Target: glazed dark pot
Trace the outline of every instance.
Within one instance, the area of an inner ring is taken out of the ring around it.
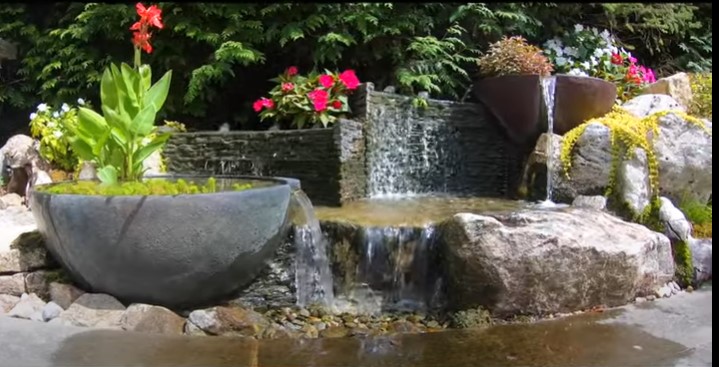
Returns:
[[[215,176],[219,187],[229,187],[236,182],[251,182],[257,186],[243,191],[220,191],[215,193],[167,196],[113,196],[54,194],[33,190],[30,197],[30,205],[40,232],[45,238],[48,249],[78,283],[90,291],[110,294],[126,303],[137,302],[155,304],[177,309],[186,309],[219,302],[234,295],[254,278],[285,238],[289,227],[288,216],[292,186],[297,187],[297,182],[271,178]],[[184,177],[201,184],[207,177],[175,176],[169,179]]]
[[[548,130],[546,106],[542,92],[541,79],[540,75],[515,75],[487,78],[477,81],[474,86],[474,94],[482,104],[486,106],[515,143],[532,145],[540,134]],[[602,116],[610,111],[616,100],[616,85],[597,78],[565,75],[556,75],[553,115],[553,132],[562,135],[588,119]]]

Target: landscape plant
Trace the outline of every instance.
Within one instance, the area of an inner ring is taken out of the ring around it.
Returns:
[[[656,78],[652,69],[638,63],[637,58],[624,48],[618,47],[615,39],[607,29],[600,32],[597,28],[590,28],[577,23],[572,31],[564,33],[561,37],[555,37],[545,42],[544,47],[544,52],[553,64],[556,72],[571,75],[596,77],[614,83],[617,87],[617,96],[620,101],[625,101],[639,94],[646,85],[655,82]]]
[[[350,111],[348,100],[348,95],[358,87],[360,82],[353,70],[349,69],[340,73],[327,71],[320,73],[313,71],[306,76],[300,75],[296,66],[290,66],[281,75],[271,80],[277,84],[269,93],[269,97],[263,97],[255,101],[253,105],[254,112],[258,112],[262,121],[269,119],[281,124],[287,122],[299,129],[316,126],[320,124],[324,127],[334,124],[338,118],[347,115]]]
[[[526,40],[520,36],[514,36],[510,37],[505,37],[498,41],[490,45],[488,52],[477,60],[481,77],[496,77],[510,75],[522,75],[537,74],[541,76],[549,75],[553,70],[552,65],[547,58],[538,47],[528,44]]]
[[[168,72],[153,85],[151,67],[141,63],[141,52],[151,53],[153,49],[151,43],[151,27],[162,29],[161,10],[155,5],[147,7],[140,3],[136,3],[136,10],[140,19],[129,28],[133,31],[134,57],[134,68],[122,62],[119,67],[113,64],[104,71],[101,82],[102,115],[86,107],[79,108],[77,125],[69,123],[63,125],[70,134],[69,141],[73,149],[81,159],[92,162],[96,165],[98,178],[105,184],[115,184],[119,181],[137,181],[143,176],[143,161],[154,152],[162,147],[170,136],[168,133],[157,133],[154,125],[156,116],[166,99],[169,89],[172,71]]]
[[[30,115],[30,132],[32,137],[38,139],[40,144],[39,150],[40,156],[53,166],[67,172],[71,172],[78,166],[79,162],[78,158],[71,146],[69,138],[70,132],[69,127],[76,128],[78,124],[78,108],[64,103],[57,109],[46,103],[42,103],[37,106],[37,110]],[[76,102],[80,106],[86,105],[86,102],[81,98]]]

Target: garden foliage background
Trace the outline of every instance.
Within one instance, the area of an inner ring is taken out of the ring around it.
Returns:
[[[392,84],[402,93],[413,94],[426,89],[434,98],[461,99],[476,74],[476,60],[490,43],[506,35],[522,35],[537,46],[579,23],[586,26],[609,29],[630,50],[661,77],[677,71],[711,71],[712,35],[711,3],[657,4],[582,3],[572,4],[540,3],[398,3],[288,4],[159,3],[166,28],[153,35],[155,51],[142,59],[159,73],[173,69],[173,83],[164,111],[171,119],[182,121],[191,129],[212,129],[227,121],[235,129],[263,129],[250,104],[272,87],[268,80],[292,65],[305,72],[311,69],[355,69],[361,80],[374,82],[379,89]],[[98,88],[102,70],[112,61],[132,62],[129,28],[135,17],[134,3],[6,3],[0,4],[0,38],[18,43],[18,60],[2,63],[0,71],[0,125],[19,120],[27,127],[27,117],[41,101],[57,105],[84,97],[99,106]]]

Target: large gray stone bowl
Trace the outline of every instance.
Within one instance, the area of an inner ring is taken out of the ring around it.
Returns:
[[[30,205],[40,233],[44,236],[48,249],[78,283],[90,291],[111,294],[124,302],[137,302],[161,305],[177,309],[184,309],[211,304],[232,296],[255,277],[267,259],[272,257],[289,229],[289,210],[291,191],[299,183],[289,180],[268,178],[215,176],[219,187],[229,187],[239,180],[251,182],[257,186],[244,191],[227,191],[205,194],[166,196],[109,196],[52,194],[32,189]],[[208,178],[192,177],[193,182],[201,183]]]

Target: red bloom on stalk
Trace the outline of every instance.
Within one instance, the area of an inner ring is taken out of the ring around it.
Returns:
[[[143,24],[148,24],[157,27],[158,29],[162,29],[163,25],[161,21],[161,10],[156,5],[152,5],[147,8],[141,3],[136,3],[136,9],[137,13],[140,17],[140,21],[136,22],[131,28],[133,30],[139,30]]]
[[[292,76],[297,74],[298,72],[298,68],[295,66],[290,66],[289,68],[288,66],[287,72],[286,70],[288,76]]]
[[[622,56],[618,53],[613,53],[611,57],[611,63],[618,65],[622,64],[624,60],[623,60]]]
[[[142,48],[147,54],[151,53],[153,49],[149,42],[150,36],[151,38],[151,33],[143,32],[133,32],[133,44],[138,47]]]
[[[265,107],[271,110],[274,106],[274,102],[270,99],[263,97],[253,103],[253,108],[255,112],[259,112]]]
[[[294,84],[292,83],[286,82],[288,83],[282,83],[281,89],[283,90],[281,91],[287,92],[292,91],[294,88]]]
[[[332,75],[328,74],[324,74],[320,76],[319,77],[319,82],[323,87],[327,89],[331,88],[334,83],[334,78]]]
[[[320,89],[315,89],[307,94],[308,97],[313,104],[316,111],[320,112],[326,110],[329,95],[328,95],[327,91]]]
[[[341,109],[343,104],[342,103],[341,101],[337,100],[332,103],[332,107],[339,110],[340,109]]]
[[[342,82],[349,90],[353,90],[357,88],[358,87],[360,83],[354,71],[350,69],[345,71],[340,74],[339,78]]]

